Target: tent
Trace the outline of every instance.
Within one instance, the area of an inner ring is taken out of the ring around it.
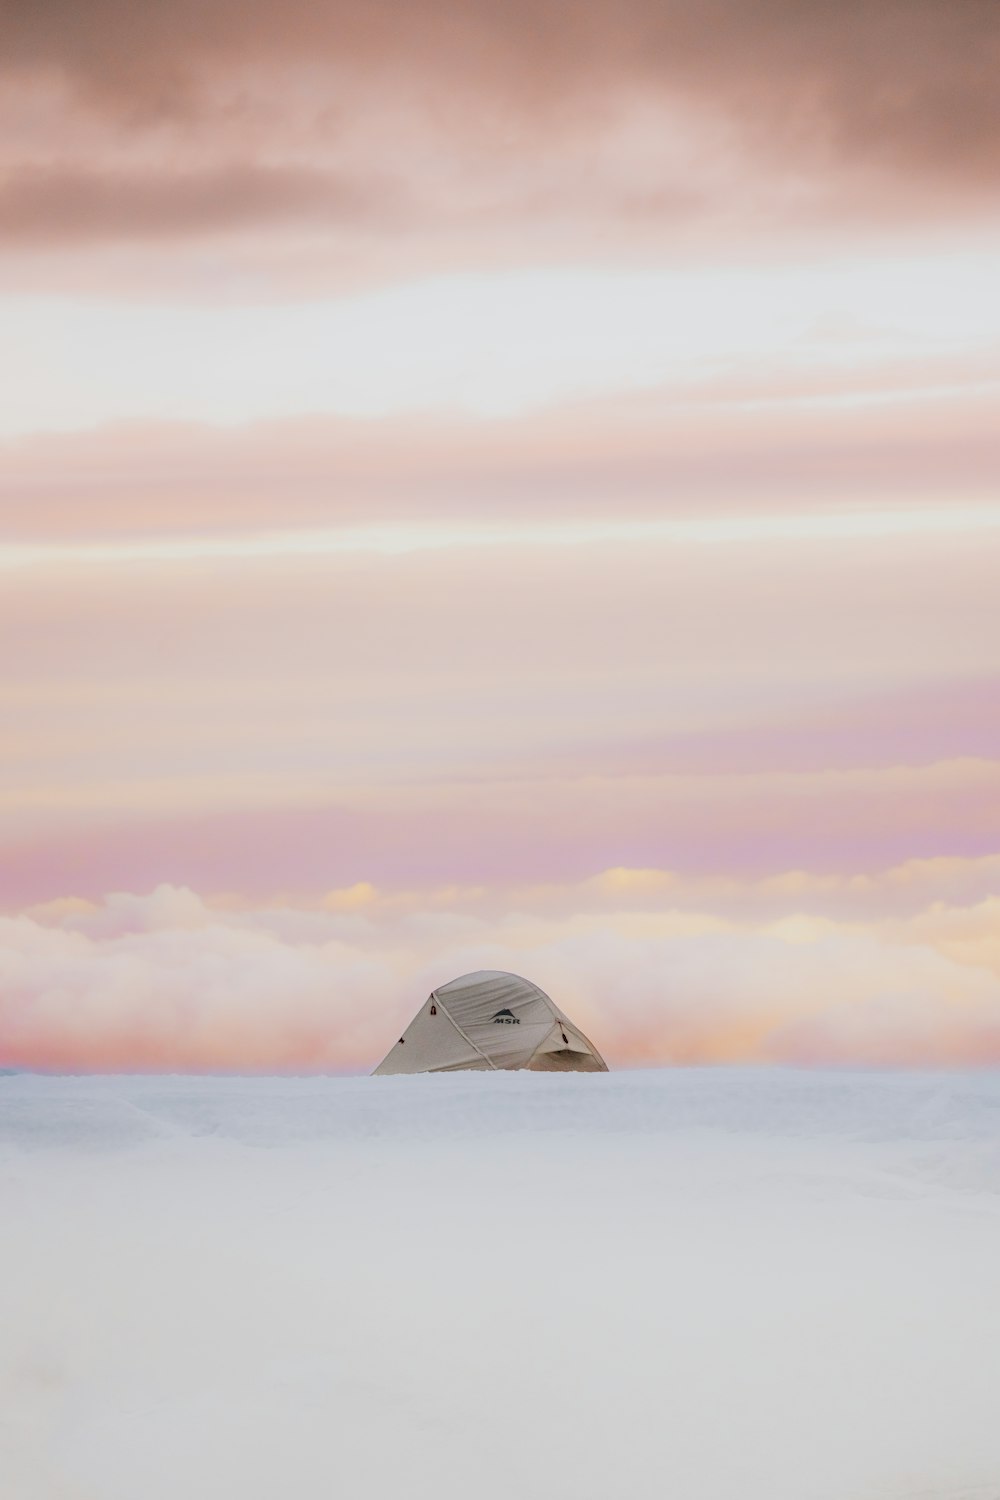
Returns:
[[[402,1036],[375,1070],[375,1075],[464,1070],[607,1071],[607,1065],[589,1040],[537,985],[516,975],[499,971],[477,971],[455,979],[433,991]]]

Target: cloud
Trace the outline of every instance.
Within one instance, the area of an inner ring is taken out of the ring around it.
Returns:
[[[0,921],[0,1063],[39,1068],[98,1070],[317,1070],[370,1068],[432,986],[468,969],[497,966],[529,974],[553,993],[618,1063],[783,1061],[943,1065],[997,1062],[1000,1057],[1000,978],[995,945],[975,952],[969,941],[995,930],[996,904],[927,912],[894,922],[803,921],[790,915],[770,924],[705,909],[683,914],[675,900],[712,899],[711,885],[619,876],[561,891],[562,916],[550,899],[525,916],[514,892],[478,893],[464,906],[457,893],[370,894],[362,903],[316,900],[310,908],[207,904],[189,890],[160,887],[147,896],[115,895],[88,906],[53,904]],[[643,895],[642,922],[615,909],[623,885]],[[739,902],[716,889],[731,913]],[[613,892],[604,907],[594,902],[601,890]],[[958,930],[965,935],[960,953],[952,950]]]
[[[1000,772],[996,764],[959,762],[922,768],[720,777],[647,776],[500,778],[452,774],[397,781],[321,795],[288,775],[280,781],[132,780],[124,790],[103,780],[69,789],[39,787],[39,809],[15,807],[7,815],[6,860],[0,875],[0,900],[9,905],[51,899],[67,889],[88,899],[117,884],[143,885],[162,877],[218,892],[243,891],[259,896],[367,881],[388,888],[420,884],[578,880],[614,861],[639,866],[663,865],[706,876],[724,869],[746,878],[797,867],[840,874],[908,859],[915,849],[942,856],[985,857],[1000,844],[1000,819],[995,811]]]
[[[995,706],[1000,696],[1000,681],[960,679],[946,682],[924,683],[791,712],[777,722],[742,726],[739,732],[702,730],[639,741],[629,747],[619,743],[613,751],[619,770],[630,764],[637,773],[667,769],[695,774],[785,770],[799,772],[851,766],[885,767],[934,763],[964,757],[1000,760],[1000,719]]]
[[[388,220],[387,203],[403,197],[401,187],[394,187],[391,195],[371,183],[355,183],[328,172],[245,162],[235,166],[158,172],[73,170],[66,166],[20,168],[0,183],[0,223],[4,240],[12,244],[83,243],[108,237],[142,240],[213,234],[266,221],[296,220],[359,225]]]
[[[990,219],[1000,165],[1000,122],[994,85],[999,29],[993,0],[888,0],[877,7],[853,0],[834,6],[816,0],[712,0],[694,10],[680,0],[582,0],[506,6],[433,0],[406,7],[347,0],[160,5],[97,0],[71,5],[54,2],[9,8],[0,25],[0,56],[9,84],[36,102],[19,112],[7,148],[6,224],[10,246],[165,239],[202,241],[212,233],[326,224],[319,246],[285,239],[269,272],[246,254],[238,275],[293,287],[325,272],[327,284],[426,268],[505,263],[589,254],[725,254],[735,226],[744,242],[810,232],[842,222],[882,227],[898,222]],[[201,244],[184,277],[205,280]],[[170,255],[156,266],[157,280],[170,280]]]
[[[748,921],[765,928],[782,922],[782,940],[795,940],[788,913],[805,920],[807,936],[813,921],[847,924],[880,924],[904,942],[914,923],[919,942],[935,943],[967,937],[973,941],[982,936],[992,908],[992,894],[1000,888],[1000,854],[968,859],[949,857],[915,859],[865,873],[855,871],[840,873],[792,869],[751,879],[730,874],[682,872],[677,870],[612,868],[578,884],[517,887],[508,898],[518,910],[535,910],[547,917],[587,916],[594,911],[623,914],[656,912],[713,913],[726,923]]]
[[[0,541],[72,542],[164,537],[233,536],[397,522],[457,521],[556,522],[607,518],[610,504],[618,518],[780,515],[856,511],[859,495],[887,508],[994,501],[990,477],[1000,470],[994,396],[982,387],[992,374],[993,358],[929,359],[920,364],[840,367],[841,351],[812,350],[816,368],[763,378],[751,370],[722,382],[695,378],[657,390],[560,401],[498,419],[453,410],[386,414],[376,419],[329,416],[253,422],[234,428],[191,422],[124,421],[83,432],[48,432],[4,443],[0,471]]]
[[[993,79],[1000,29],[992,0],[889,0],[875,9],[859,0],[832,7],[820,0],[713,0],[694,11],[677,0],[627,0],[622,4],[580,0],[568,7],[551,0],[499,8],[483,0],[459,8],[448,0],[431,0],[406,8],[363,0],[294,1],[279,8],[263,0],[135,6],[120,0],[90,0],[84,5],[50,1],[8,11],[0,39],[9,72],[54,69],[108,104],[154,116],[190,108],[225,70],[299,63],[376,71],[433,89],[448,80],[447,95],[486,96],[555,119],[567,108],[599,114],[593,99],[625,87],[677,93],[764,117],[787,137],[826,137],[839,150],[891,158],[922,169],[992,175],[997,165],[998,111]]]
[[[959,906],[939,900],[911,921],[909,931],[917,941],[929,943],[951,961],[985,969],[1000,976],[1000,895],[1000,869],[986,888],[985,898],[971,905]]]
[[[36,564],[4,575],[0,634],[19,645],[6,662],[8,727],[0,750],[1,899],[9,905],[173,882],[208,892],[245,891],[259,897],[368,883],[381,887],[580,880],[615,865],[745,875],[865,872],[916,857],[989,855],[999,846],[996,686],[1000,670],[994,534],[741,536],[734,544],[666,540],[539,546],[496,539],[404,555],[345,552]]]
[[[3,1044],[9,1060],[71,1070],[226,1068],[269,1070],[358,1065],[351,1009],[369,1005],[374,986],[385,992],[385,967],[331,940],[310,946],[282,943],[269,934],[231,925],[206,913],[193,924],[191,895],[159,890],[149,899],[154,908],[138,931],[134,924],[143,904],[139,898],[111,900],[109,908],[98,911],[86,934],[48,929],[52,941],[40,945],[36,926],[27,918],[3,921]],[[168,902],[176,908],[172,919],[163,910]]]

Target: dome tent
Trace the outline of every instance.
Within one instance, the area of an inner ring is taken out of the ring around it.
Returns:
[[[459,1070],[607,1071],[607,1066],[594,1046],[538,986],[516,975],[499,971],[477,971],[455,979],[433,991],[399,1040],[375,1070],[375,1075],[401,1074]]]

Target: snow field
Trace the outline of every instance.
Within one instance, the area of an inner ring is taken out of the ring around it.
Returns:
[[[913,1075],[690,1070],[601,1076],[469,1075],[381,1079],[0,1079],[0,1500],[325,1500],[336,1495],[480,1500],[661,1500],[992,1500],[1000,1494],[1000,1085],[997,1075]]]

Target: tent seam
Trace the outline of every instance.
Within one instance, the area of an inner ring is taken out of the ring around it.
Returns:
[[[448,1008],[441,999],[439,994],[435,990],[434,995],[435,1000],[456,1030],[463,1039],[488,1065],[494,1071],[498,1070],[496,1064],[479,1048],[459,1025],[450,1012]]]

